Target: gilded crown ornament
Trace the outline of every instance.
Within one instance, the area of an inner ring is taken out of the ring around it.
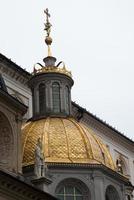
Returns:
[[[56,66],[52,66],[44,67],[37,69],[36,68],[37,65],[42,66],[40,65],[42,64],[38,63],[34,65],[34,70],[33,74],[35,74],[39,73],[37,74],[42,73],[53,73],[53,72],[57,73],[64,74],[72,78],[72,74],[71,71],[67,70],[64,64],[63,63],[63,67],[61,67],[61,68]],[[60,62],[60,64],[62,63],[64,62]]]

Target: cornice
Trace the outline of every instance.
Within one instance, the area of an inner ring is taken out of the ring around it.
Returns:
[[[26,85],[31,76],[31,74],[19,66],[15,63],[11,61],[11,60],[4,56],[5,55],[0,54],[0,71],[7,76],[7,75],[11,77],[15,80],[20,82],[21,83],[25,85],[25,83]]]
[[[45,200],[43,199],[50,200],[56,200],[56,198],[47,193],[40,190],[36,188],[32,185],[31,185],[23,180],[24,178],[20,176],[16,176],[16,177],[9,174],[1,170],[0,171],[0,190],[5,191],[6,194],[11,196],[17,199],[17,197],[31,200]]]
[[[119,181],[122,181],[125,185],[133,187],[131,183],[128,178],[121,174],[109,168],[102,164],[89,164],[75,163],[71,164],[65,163],[47,163],[48,170],[49,169],[64,169],[62,168],[66,169],[70,169],[68,170],[73,169],[71,170],[76,169],[74,170],[79,169],[77,170],[87,169],[88,171],[88,173],[91,169],[93,173],[96,170],[98,170],[111,177],[114,178]]]

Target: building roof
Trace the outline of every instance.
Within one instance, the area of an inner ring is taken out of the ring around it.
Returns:
[[[31,74],[21,67],[19,66],[10,59],[5,56],[4,55],[0,53],[0,62],[3,61],[1,62],[6,62],[7,66],[8,66],[14,70],[16,70],[22,74],[30,78]]]
[[[134,145],[134,141],[119,131],[117,130],[113,127],[98,117],[90,112],[91,111],[87,111],[87,110],[76,103],[74,102],[72,102],[72,106],[73,105],[78,108],[80,112],[85,113],[90,116],[94,119],[98,121],[99,122],[113,131],[117,134],[118,134],[123,138],[133,145]]]

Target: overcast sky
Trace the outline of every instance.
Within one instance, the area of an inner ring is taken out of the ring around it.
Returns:
[[[52,31],[53,43],[52,48],[53,56],[57,57],[57,62],[64,61],[66,65],[72,72],[75,83],[72,92],[72,98],[75,102],[111,125],[130,138],[134,138],[134,64],[134,0],[60,0],[56,1],[52,0],[0,0],[0,52],[22,67],[31,72],[35,63],[40,62],[42,63],[42,59],[47,55],[47,49],[44,40],[45,34],[43,30],[45,17],[44,16],[43,10],[48,7],[51,14]]]

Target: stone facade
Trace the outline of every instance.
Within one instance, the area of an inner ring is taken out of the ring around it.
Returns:
[[[20,165],[22,164],[21,157],[21,134],[22,118],[26,111],[27,111],[27,107],[19,102],[19,101],[15,99],[10,95],[7,92],[0,90],[0,139],[0,149],[1,147],[0,153],[1,151],[0,158],[0,167],[6,169],[13,172],[20,173],[21,171],[22,166]]]
[[[60,192],[63,187],[72,187],[70,188],[76,187],[80,191],[82,195],[84,200],[88,200],[89,199],[94,200],[98,200],[98,199],[102,200],[107,199],[106,196],[107,195],[109,200],[128,200],[128,194],[130,197],[130,199],[132,199],[131,195],[132,191],[132,186],[130,182],[128,182],[128,179],[117,173],[103,166],[97,165],[84,165],[80,164],[68,165],[54,164],[54,163],[50,165],[47,165],[47,171],[46,176],[47,180],[51,180],[52,181],[48,183],[50,184],[46,184],[46,180],[42,181],[36,181],[36,187],[40,188],[40,189],[44,188],[51,194],[55,196],[59,197]],[[25,169],[24,174],[32,180],[36,180],[34,174],[33,172],[32,174],[32,168],[30,169]],[[35,183],[35,181],[32,182]],[[29,171],[30,173],[27,172]]]
[[[32,94],[30,89],[28,86],[28,81],[31,75],[20,67],[7,58],[1,54],[0,55],[0,73],[4,79],[9,94],[18,99],[21,103],[25,104],[28,108],[27,112],[26,113],[23,117],[24,121],[25,121],[32,116]]]

